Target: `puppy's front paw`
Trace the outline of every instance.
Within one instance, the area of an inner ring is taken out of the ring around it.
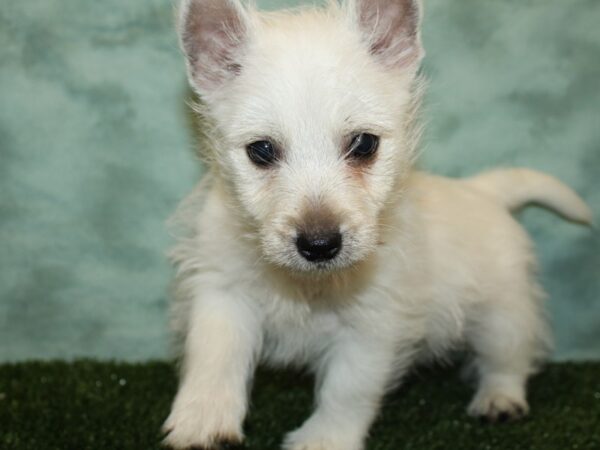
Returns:
[[[286,450],[363,450],[362,439],[354,433],[344,433],[334,427],[329,427],[324,424],[318,427],[308,423],[299,429],[287,435],[283,447]]]
[[[177,450],[235,450],[243,448],[241,444],[243,437],[241,426],[243,417],[238,413],[238,409],[225,404],[229,402],[219,402],[215,401],[208,404],[202,401],[185,401],[186,396],[178,395],[170,415],[163,426],[163,430],[166,435],[163,444],[170,448]]]
[[[491,423],[500,423],[518,420],[526,415],[529,411],[529,407],[525,399],[523,398],[501,392],[482,392],[477,394],[469,406],[468,411],[469,415],[480,418]]]
[[[225,440],[216,440],[212,445],[208,446],[201,446],[195,445],[187,447],[175,447],[163,441],[163,445],[167,446],[167,448],[181,450],[179,449],[190,450],[247,450],[243,443],[235,441]]]

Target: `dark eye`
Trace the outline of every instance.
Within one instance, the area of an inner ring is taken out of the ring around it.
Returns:
[[[354,136],[353,137],[347,150],[348,157],[358,160],[368,160],[374,155],[378,147],[379,139],[377,136],[367,133],[361,133]]]
[[[266,167],[273,164],[277,159],[277,152],[274,144],[267,140],[260,140],[251,143],[247,145],[246,149],[248,156],[252,162],[258,166],[262,167]]]

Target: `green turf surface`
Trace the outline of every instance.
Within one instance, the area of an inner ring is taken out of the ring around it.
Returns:
[[[94,449],[159,449],[159,428],[167,414],[176,385],[175,369],[167,363],[130,364],[80,361],[72,363],[60,362],[0,365],[0,449],[70,449],[79,450]],[[472,391],[460,381],[455,371],[435,370],[421,371],[411,377],[404,386],[389,396],[368,441],[368,450],[425,449],[429,450],[542,449],[600,449],[600,363],[553,364],[530,382],[531,416],[520,423],[496,425],[482,424],[466,416],[465,408]],[[259,450],[277,449],[285,432],[297,427],[311,410],[312,380],[296,373],[261,371],[254,388],[251,413],[246,423],[247,448]]]

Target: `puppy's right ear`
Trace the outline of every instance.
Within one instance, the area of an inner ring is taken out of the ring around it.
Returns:
[[[179,18],[179,30],[181,45],[187,59],[188,75],[192,87],[202,96],[214,91],[239,74],[242,69],[242,57],[249,30],[249,22],[246,11],[237,0],[182,0]]]

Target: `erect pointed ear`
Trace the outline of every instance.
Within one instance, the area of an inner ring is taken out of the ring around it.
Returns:
[[[416,70],[424,54],[421,43],[420,34],[421,10],[421,2],[417,0],[354,0],[355,9],[353,12],[370,51],[374,55],[385,65],[391,68],[404,68]]]
[[[191,85],[202,95],[213,91],[235,77],[242,70],[241,61],[249,30],[249,22],[246,11],[237,0],[182,0],[179,19],[179,31],[181,44],[187,59],[188,73]]]

